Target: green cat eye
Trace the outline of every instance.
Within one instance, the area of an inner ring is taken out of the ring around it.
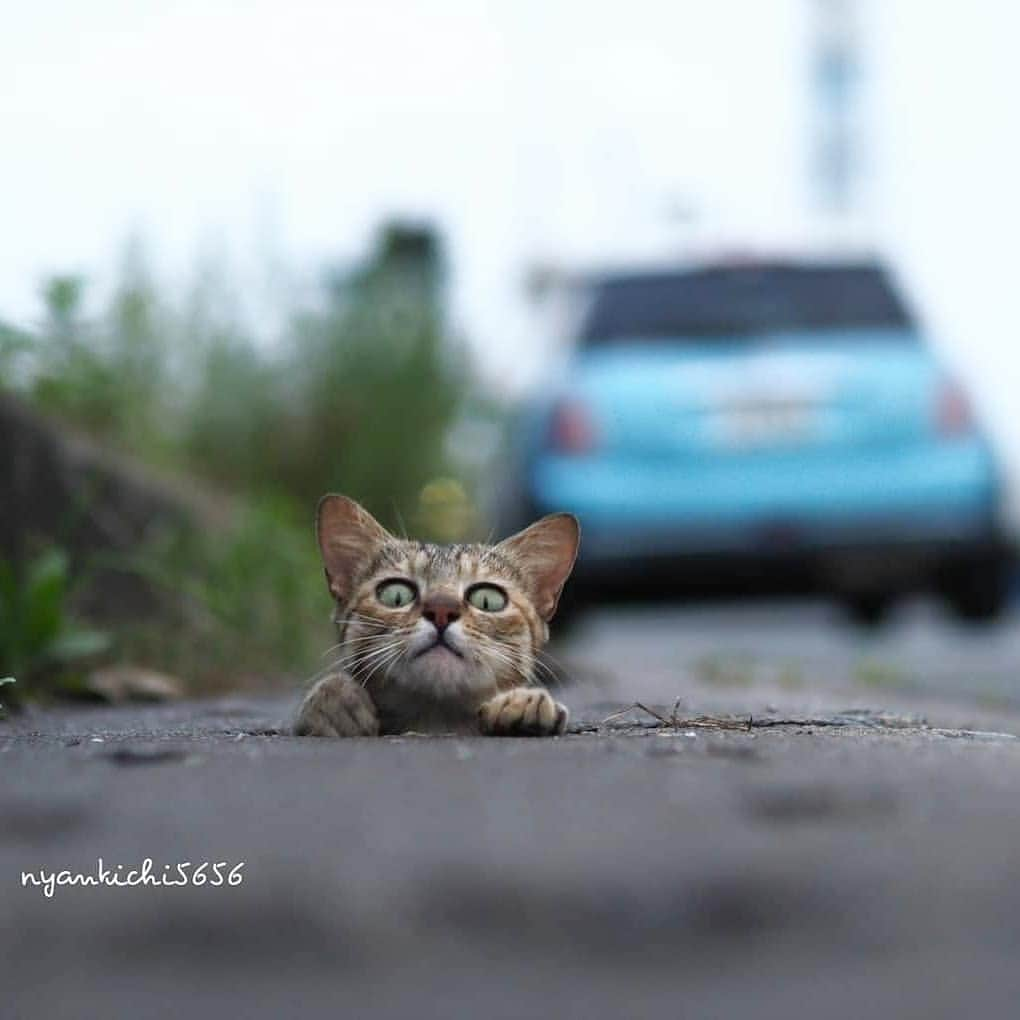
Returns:
[[[417,593],[413,585],[403,581],[395,580],[382,583],[378,588],[376,593],[379,601],[388,608],[402,608],[408,606],[415,600]]]
[[[505,593],[497,587],[489,585],[478,585],[470,590],[467,596],[468,602],[477,609],[488,612],[496,612],[505,608],[507,601]]]

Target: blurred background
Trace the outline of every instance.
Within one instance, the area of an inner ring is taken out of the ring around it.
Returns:
[[[838,671],[863,682],[983,682],[990,698],[1011,698],[1020,652],[1013,626],[1020,365],[1011,301],[1015,238],[1020,235],[1020,144],[1012,128],[1020,76],[1012,51],[1020,14],[1007,0],[955,5],[906,0],[750,0],[599,3],[146,3],[45,1],[8,12],[0,42],[0,488],[0,674],[16,675],[22,695],[58,690],[110,697],[180,684],[193,692],[311,674],[329,641],[328,604],[309,524],[317,496],[333,488],[359,499],[391,528],[440,540],[486,537],[558,508],[579,513],[586,538],[570,600],[575,648],[668,671],[694,662],[709,681],[744,683],[762,660],[793,684]],[[745,599],[777,594],[798,600],[764,611]]]

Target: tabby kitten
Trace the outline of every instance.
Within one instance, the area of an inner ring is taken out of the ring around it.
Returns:
[[[551,514],[499,544],[438,546],[394,537],[355,501],[331,493],[318,504],[317,533],[329,588],[335,600],[340,653],[335,670],[312,686],[300,707],[294,730],[297,735],[341,737],[416,732],[504,735],[553,735],[563,733],[569,713],[537,683],[537,654],[548,638],[548,625],[577,554],[580,526],[570,514]]]

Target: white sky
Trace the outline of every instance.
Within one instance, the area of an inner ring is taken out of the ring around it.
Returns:
[[[37,284],[48,271],[82,270],[102,289],[130,232],[144,236],[160,277],[183,287],[202,253],[225,253],[254,313],[270,316],[278,300],[328,259],[356,257],[380,219],[394,212],[433,218],[445,229],[454,271],[454,309],[490,377],[520,386],[541,364],[540,346],[523,297],[521,276],[535,260],[581,261],[676,252],[685,237],[678,207],[726,235],[784,236],[809,208],[809,0],[585,0],[359,0],[355,2],[183,0],[40,0],[6,6],[0,46],[0,317],[28,322],[38,311]],[[1020,233],[1020,64],[1013,51],[1020,32],[1020,6],[1011,0],[861,0],[867,47],[865,104],[866,224],[903,273],[941,348],[977,393],[1015,467],[1020,464],[1020,366],[1012,279]]]

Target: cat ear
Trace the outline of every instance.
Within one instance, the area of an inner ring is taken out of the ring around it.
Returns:
[[[316,519],[317,536],[330,591],[339,602],[344,603],[349,599],[358,576],[371,562],[379,548],[393,537],[357,502],[339,494],[327,494],[319,501]]]
[[[504,540],[496,547],[515,562],[524,574],[529,593],[540,616],[547,622],[554,615],[560,594],[575,562],[580,538],[580,528],[577,519],[569,513],[559,513],[546,516],[522,531]]]

